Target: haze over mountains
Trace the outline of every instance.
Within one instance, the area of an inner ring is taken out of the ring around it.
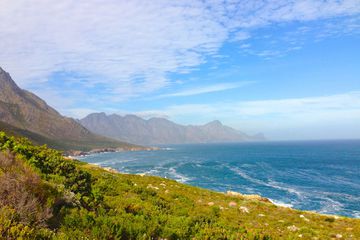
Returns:
[[[250,136],[244,133],[227,126],[224,126],[221,122],[216,120],[200,126],[190,125],[186,126],[175,123],[163,118],[153,118],[146,120],[134,115],[121,116],[116,114],[108,115],[104,113],[93,113],[80,120],[80,123],[88,129],[95,133],[123,141],[144,145],[169,144],[202,143],[212,143],[235,142],[264,140],[264,136],[260,134],[254,136]]]
[[[87,151],[100,148],[131,148],[135,146],[124,142],[144,145],[167,144],[232,142],[262,140],[264,138],[261,134],[256,136],[250,136],[234,129],[223,125],[217,120],[201,126],[196,126],[190,125],[186,126],[180,125],[163,118],[152,118],[148,120],[143,119],[134,115],[128,115],[123,117],[115,114],[111,115],[107,115],[104,113],[95,113],[91,114],[79,121],[63,116],[50,106],[43,100],[32,93],[18,87],[9,74],[0,68],[0,130],[4,131],[12,135],[27,137],[37,144],[47,144],[52,147],[62,150],[83,150]]]
[[[45,144],[63,150],[71,149],[76,150],[89,150],[95,148],[126,147],[131,145],[124,143],[94,134],[73,119],[60,115],[56,110],[52,108],[44,101],[31,92],[19,88],[8,73],[0,68],[0,130],[19,136],[26,136],[36,143],[41,144]]]

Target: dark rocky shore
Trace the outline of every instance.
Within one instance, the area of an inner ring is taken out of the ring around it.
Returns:
[[[114,152],[133,151],[151,151],[158,150],[161,148],[155,147],[145,147],[135,146],[137,147],[133,147],[109,148],[103,148],[95,149],[88,151],[71,150],[64,152],[64,156],[70,157],[85,156],[93,154],[103,153]]]

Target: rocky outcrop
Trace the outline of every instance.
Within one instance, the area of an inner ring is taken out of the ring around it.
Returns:
[[[105,153],[114,152],[133,151],[149,151],[160,150],[160,148],[156,147],[146,147],[140,146],[131,145],[127,146],[114,148],[103,148],[93,149],[89,151],[84,151],[72,150],[66,151],[65,150],[64,155],[73,158],[71,157],[81,156],[85,156],[93,154]]]

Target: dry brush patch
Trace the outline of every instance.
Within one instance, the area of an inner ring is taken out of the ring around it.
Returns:
[[[47,207],[47,200],[46,191],[44,191],[44,186],[39,176],[28,166],[22,161],[18,159],[13,155],[9,153],[0,153],[0,208],[8,207],[15,210],[15,214],[14,216],[19,223],[29,225],[45,226],[46,221],[52,216],[50,207]]]

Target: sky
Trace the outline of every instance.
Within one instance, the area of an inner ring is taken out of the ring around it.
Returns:
[[[145,118],[164,117],[181,124],[202,124],[216,119],[229,126],[250,134],[261,132],[270,140],[325,139],[360,139],[360,0],[251,0],[210,0],[155,1],[139,0],[0,0],[0,67],[9,72],[19,86],[35,93],[64,115],[80,119],[93,112],[101,112],[122,114],[136,114]]]

